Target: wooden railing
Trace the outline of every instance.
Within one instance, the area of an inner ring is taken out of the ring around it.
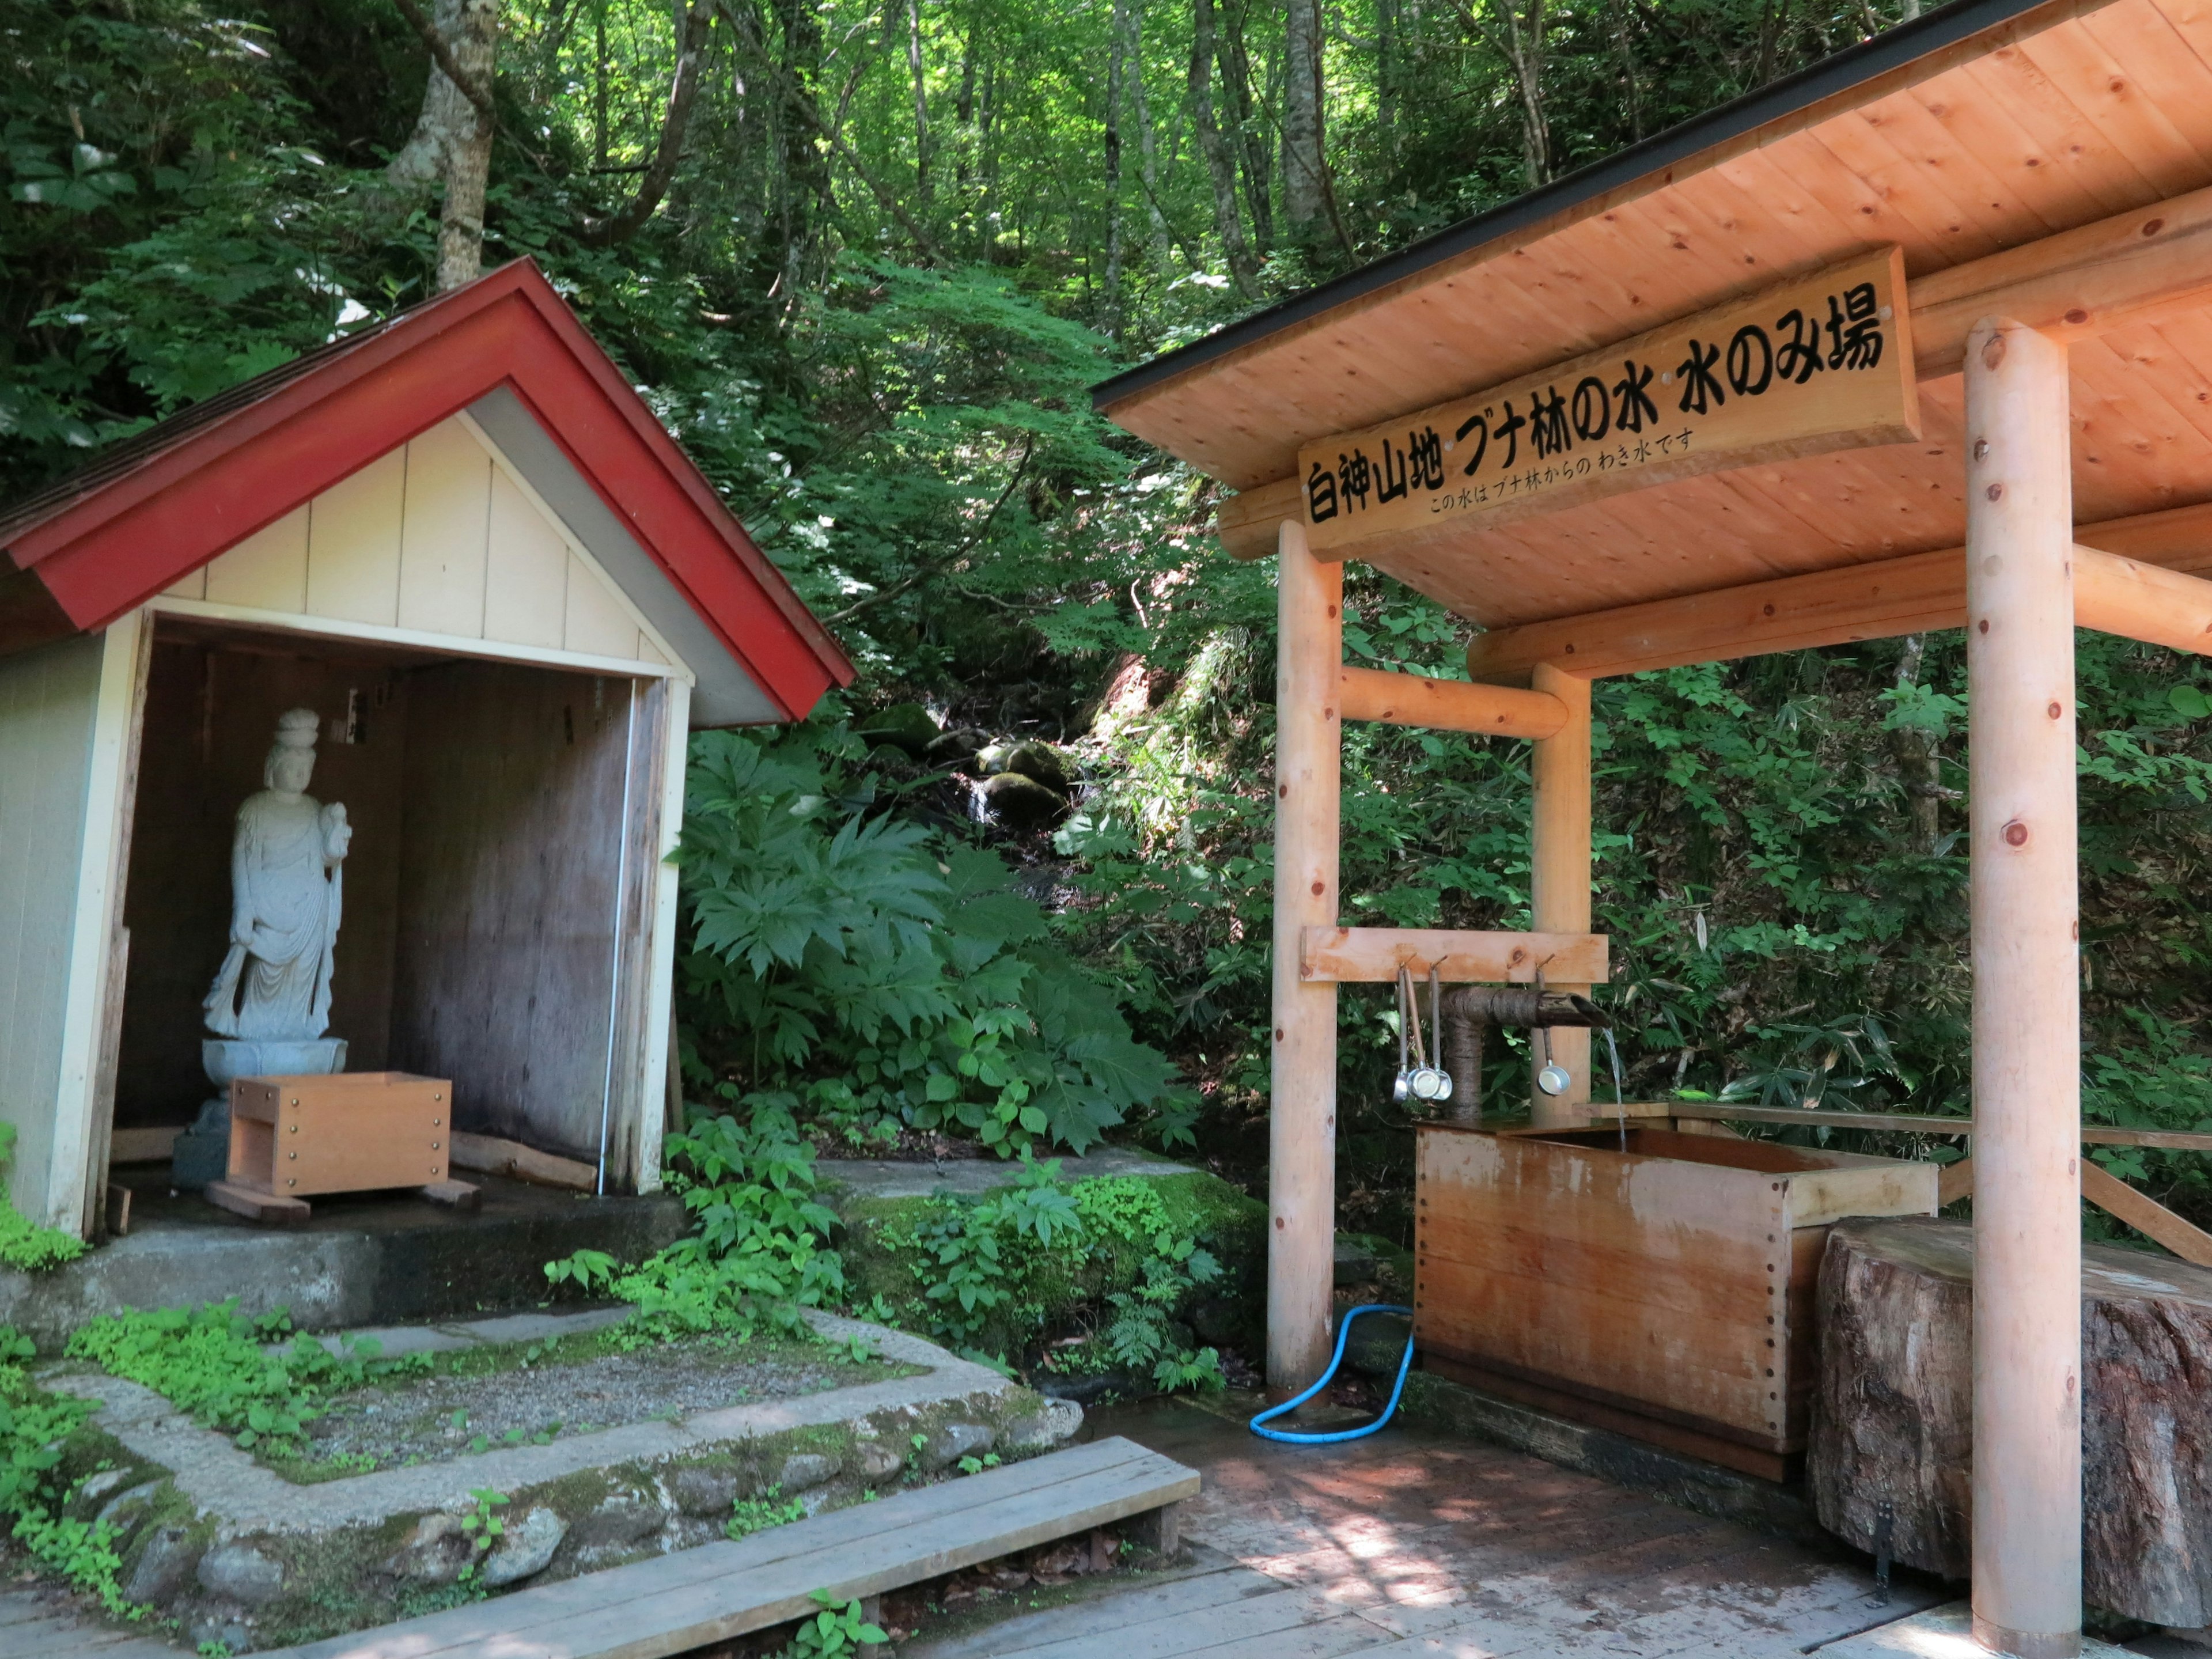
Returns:
[[[1737,1122],[1923,1133],[1954,1138],[1971,1138],[1976,1128],[1971,1117],[1737,1105],[1719,1102],[1632,1103],[1624,1109],[1628,1115],[1646,1120],[1663,1117],[1679,1125]],[[2082,1197],[2182,1258],[2198,1266],[2212,1267],[2212,1236],[2084,1158],[2079,1164]],[[2212,1152],[2212,1133],[2142,1129],[2084,1124],[2080,1131],[2082,1144]],[[1971,1157],[1944,1166],[1939,1177],[1939,1204],[1946,1205],[1972,1194],[1973,1162]],[[1592,1114],[1600,1121],[1607,1115],[1603,1106],[1593,1103]]]

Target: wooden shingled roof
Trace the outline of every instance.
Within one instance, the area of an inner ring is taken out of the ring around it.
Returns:
[[[2212,541],[2206,514],[2139,517],[2212,498],[2212,0],[1960,0],[1764,92],[1101,386],[1095,400],[1108,417],[1246,494],[1223,511],[1224,542],[1246,556],[1271,549],[1273,522],[1298,511],[1293,474],[1300,445],[1486,388],[1887,244],[1904,251],[1920,381],[1922,440],[1684,478],[1437,542],[1363,544],[1358,555],[1490,627],[1544,619],[1957,545],[1964,538],[1960,364],[1966,331],[1993,307],[2072,338],[2075,518],[2087,526],[2120,520],[2098,544],[2185,568]],[[2097,301],[2100,271],[2161,259],[2165,301],[2130,315]]]

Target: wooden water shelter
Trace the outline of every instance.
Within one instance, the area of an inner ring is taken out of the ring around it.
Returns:
[[[1605,941],[1590,936],[1590,682],[1605,675],[1963,625],[1969,642],[1975,1216],[1973,1578],[1976,1636],[1990,1650],[2035,1658],[2080,1652],[2079,1051],[2073,641],[2076,624],[2191,652],[2212,641],[2212,15],[2205,0],[1960,0],[1776,85],[1106,383],[1096,400],[1110,418],[1235,489],[1218,525],[1231,555],[1277,557],[1280,591],[1269,1376],[1278,1388],[1310,1379],[1328,1358],[1338,982],[1413,972],[1577,987],[1604,977]],[[1339,720],[1380,719],[1534,740],[1533,933],[1455,935],[1338,927]],[[1340,568],[1360,558],[1482,624],[1462,685],[1348,669],[1340,662]],[[1588,1121],[1588,1034],[1558,1032],[1572,1086],[1535,1103],[1540,1128]]]
[[[258,787],[280,713],[312,709],[315,794],[349,810],[353,836],[329,1014],[353,1073],[416,1072],[453,1082],[457,1164],[471,1136],[590,1190],[653,1190],[666,1109],[678,834],[689,731],[801,719],[852,666],[535,266],[521,261],[307,355],[161,422],[0,518],[0,1117],[18,1132],[10,1193],[21,1212],[52,1226],[92,1231],[111,1162],[161,1156],[211,1091],[201,1068],[202,1002],[228,943],[234,815]]]

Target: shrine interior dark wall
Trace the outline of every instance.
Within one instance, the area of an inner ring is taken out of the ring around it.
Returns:
[[[279,713],[304,705],[324,717],[312,794],[345,805],[356,833],[347,860],[329,1034],[349,1040],[348,1070],[403,1069],[453,1079],[456,1126],[586,1159],[597,1157],[613,1030],[617,1170],[625,1166],[644,1004],[641,940],[657,826],[660,690],[642,687],[633,717],[631,681],[525,665],[440,659],[314,637],[167,622],[155,637],[148,689],[124,909],[131,943],[117,1078],[117,1127],[181,1127],[211,1093],[200,1066],[201,1003],[227,949],[230,902],[229,854],[238,805],[258,789]],[[610,1023],[617,883],[624,834],[631,838],[621,998]],[[623,816],[625,755],[635,767],[629,821]]]
[[[310,793],[322,801],[343,803],[355,833],[346,863],[330,1034],[348,1039],[349,1071],[386,1066],[400,857],[400,797],[408,680],[404,668],[372,655],[344,653],[326,641],[242,630],[224,638],[157,632],[148,684],[124,910],[130,945],[114,1117],[118,1128],[186,1124],[211,1092],[201,1068],[202,1003],[227,951],[231,901],[229,858],[238,805],[263,786],[262,771],[281,712],[311,707],[325,718]],[[358,692],[358,742],[333,741],[330,726]]]

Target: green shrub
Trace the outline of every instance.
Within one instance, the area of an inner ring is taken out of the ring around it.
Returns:
[[[696,1048],[714,1060],[714,1089],[744,1117],[775,1103],[804,1121],[825,1122],[859,1145],[912,1127],[970,1133],[1005,1156],[1040,1142],[1085,1150],[1133,1109],[1155,1108],[1174,1095],[1172,1067],[1160,1053],[1134,1041],[1112,994],[1051,942],[1044,910],[1009,889],[1010,873],[996,855],[969,846],[944,847],[923,824],[884,815],[876,781],[849,769],[865,746],[842,726],[799,726],[771,744],[729,731],[694,739],[681,859],[691,943],[679,971]]]
[[[872,1243],[902,1269],[906,1283],[877,1293],[884,1312],[947,1342],[968,1356],[1007,1370],[1008,1358],[1057,1334],[1072,1340],[1041,1360],[1046,1369],[1081,1373],[1119,1369],[1146,1378],[1161,1389],[1222,1387],[1218,1356],[1176,1329],[1176,1316],[1223,1273],[1215,1255],[1178,1224],[1153,1182],[1125,1176],[1060,1183],[1056,1163],[1039,1166],[1026,1159],[1014,1183],[977,1199],[937,1197],[916,1201],[896,1217],[874,1224]]]

